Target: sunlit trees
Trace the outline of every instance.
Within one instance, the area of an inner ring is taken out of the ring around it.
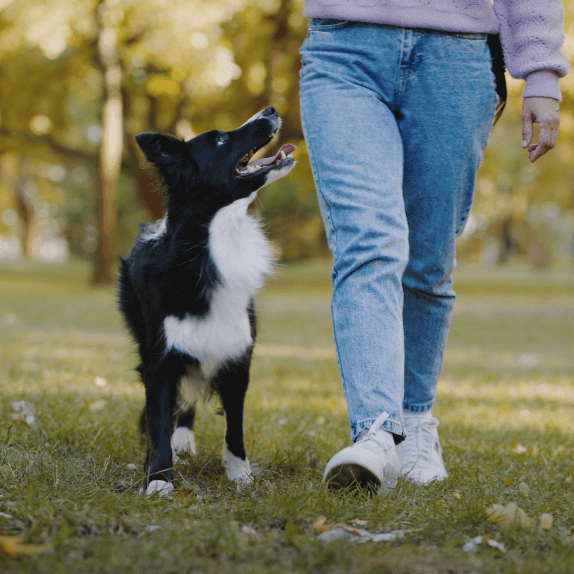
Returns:
[[[58,0],[0,0],[0,154],[0,234],[15,228],[29,252],[32,238],[46,228],[66,237],[74,253],[88,253],[94,259],[94,281],[111,282],[117,254],[124,253],[135,233],[137,220],[162,217],[163,204],[154,175],[145,164],[133,136],[144,131],[158,131],[186,138],[211,128],[231,129],[268,104],[276,107],[283,118],[282,141],[297,144],[299,164],[288,178],[267,189],[262,197],[270,232],[284,259],[328,254],[300,125],[298,99],[299,48],[306,34],[306,21],[302,15],[303,0]],[[560,239],[547,223],[554,204],[567,234],[568,214],[574,213],[574,143],[574,85],[569,76],[561,82],[564,90],[562,132],[557,149],[532,167],[520,146],[520,82],[511,82],[511,100],[494,132],[477,182],[474,230],[460,241],[460,256],[479,259],[489,238],[495,237],[500,261],[505,257],[500,247],[512,243],[514,252],[532,258],[532,244],[555,253]],[[566,52],[574,59],[574,2],[566,0]]]

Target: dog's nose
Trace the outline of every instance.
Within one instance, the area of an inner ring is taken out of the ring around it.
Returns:
[[[262,114],[263,116],[278,115],[277,111],[274,107],[270,106],[263,110]]]

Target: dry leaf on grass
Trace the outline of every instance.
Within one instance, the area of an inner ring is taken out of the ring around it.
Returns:
[[[20,536],[8,536],[0,535],[0,551],[7,555],[12,556],[22,555],[29,556],[33,556],[44,552],[50,550],[55,546],[55,542],[44,544],[24,544],[23,542],[24,538]]]
[[[528,517],[524,510],[519,507],[516,503],[511,502],[504,506],[496,504],[486,510],[486,513],[489,520],[500,524],[502,530],[512,523],[517,523],[527,527],[532,527],[533,523],[532,519]]]
[[[197,494],[193,488],[190,488],[182,490],[175,495],[175,498],[180,500],[185,499],[195,499],[197,498]]]
[[[323,516],[319,516],[314,522],[312,526],[313,530],[317,532],[325,532],[331,529],[333,527],[327,524],[328,520],[327,517]]]

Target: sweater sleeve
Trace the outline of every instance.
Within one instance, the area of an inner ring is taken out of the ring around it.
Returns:
[[[494,0],[494,10],[500,24],[500,35],[507,69],[512,77],[526,79],[523,97],[537,96],[561,100],[558,78],[567,75],[569,62],[560,49],[564,39],[563,29],[564,11],[560,0]]]

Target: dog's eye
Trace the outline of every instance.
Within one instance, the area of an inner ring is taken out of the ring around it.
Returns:
[[[228,141],[228,137],[226,134],[222,134],[218,136],[217,141],[217,145],[221,145],[227,142]]]

